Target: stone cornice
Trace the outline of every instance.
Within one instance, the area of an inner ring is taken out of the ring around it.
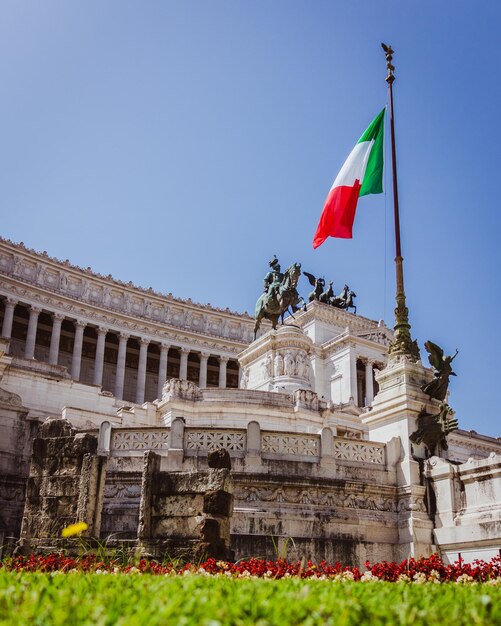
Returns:
[[[343,328],[349,327],[352,333],[367,331],[381,330],[384,327],[379,327],[378,322],[369,319],[317,301],[312,301],[307,304],[307,311],[298,312],[294,314],[295,319],[288,318],[289,323],[302,326],[303,327],[310,322],[314,320],[319,320]]]
[[[211,313],[226,316],[230,319],[237,318],[246,323],[252,323],[252,318],[248,313],[234,312],[227,308],[223,309],[206,304],[197,303],[189,299],[182,299],[174,297],[171,293],[167,294],[157,292],[151,288],[145,288],[135,285],[131,282],[126,283],[114,278],[110,275],[106,276],[93,272],[91,268],[82,268],[72,264],[67,260],[63,261],[49,256],[45,251],[41,253],[27,247],[22,243],[16,243],[0,237],[0,252],[10,256],[15,265],[21,261],[26,260],[35,265],[33,274],[20,277],[27,282],[38,282],[43,279],[44,270],[52,270],[56,272],[63,272],[70,276],[77,276],[81,284],[86,280],[100,286],[105,286],[145,299],[158,300],[174,305],[180,305],[184,309],[201,310]],[[7,274],[17,274],[4,265],[0,264],[0,272]],[[58,291],[54,286],[45,284],[46,287]],[[87,289],[92,287],[87,283]],[[81,290],[86,286],[84,282]]]
[[[22,244],[16,244],[0,238],[0,273],[5,295],[27,300],[34,304],[41,303],[63,311],[66,315],[86,318],[107,324],[112,328],[124,327],[167,338],[177,344],[184,338],[189,346],[197,342],[208,347],[217,347],[224,352],[235,355],[253,339],[253,320],[246,314],[238,314],[174,298],[129,285],[92,273],[90,269],[84,270],[25,248]]]
[[[448,435],[448,439],[449,445],[465,446],[488,452],[495,451],[501,451],[501,437],[496,438],[485,435],[478,434],[476,431],[466,431],[459,429],[454,431]]]
[[[379,353],[379,357],[374,357],[376,361],[386,360],[386,353],[387,349],[386,345],[382,344],[378,341],[374,341],[365,337],[352,334],[347,330],[323,344],[320,349],[324,358],[334,355],[341,350],[350,346],[365,348]],[[367,357],[369,355],[363,355]]]

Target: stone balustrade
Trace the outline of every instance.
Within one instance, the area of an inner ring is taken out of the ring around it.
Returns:
[[[186,427],[182,418],[176,418],[171,428],[112,428],[108,421],[101,425],[100,448],[113,457],[138,457],[148,450],[153,450],[162,456],[182,452],[182,458],[207,456],[210,451],[220,448],[227,450],[231,457],[247,460],[259,457],[263,459],[318,463],[329,460],[339,465],[350,465],[370,467],[376,470],[386,470],[390,464],[387,460],[386,444],[382,443],[357,440],[335,436],[331,427],[323,428],[319,434],[284,432],[261,430],[259,423],[253,421],[249,423],[247,429],[223,428],[202,428]]]

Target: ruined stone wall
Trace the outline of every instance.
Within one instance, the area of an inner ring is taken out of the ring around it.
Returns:
[[[141,553],[156,557],[177,556],[193,559],[212,557],[222,559],[233,559],[233,553],[230,547],[230,522],[233,511],[233,483],[230,472],[231,465],[228,453],[223,450],[209,454],[209,469],[204,472],[160,472],[161,457],[152,451],[146,452],[144,456],[138,530],[138,547]]]
[[[318,562],[322,560],[338,561],[360,565],[367,559],[374,560],[393,559],[398,538],[399,504],[396,487],[389,485],[366,484],[344,479],[332,479],[281,474],[235,474],[235,510],[232,522],[232,543],[238,558],[256,555],[276,559],[277,553],[295,559],[308,558]]]
[[[399,543],[398,520],[407,514],[406,506],[412,506],[429,523],[423,500],[410,503],[400,495],[396,483],[396,465],[399,449],[395,441],[387,444],[335,437],[329,427],[318,434],[261,431],[258,422],[251,422],[246,429],[186,428],[183,421],[176,419],[170,429],[113,429],[110,435],[110,454],[103,509],[102,540],[108,533],[131,539],[133,528],[139,523],[140,483],[143,449],[154,448],[162,470],[172,477],[206,475],[208,454],[213,447],[225,447],[231,456],[235,492],[234,509],[230,524],[231,544],[237,558],[248,556],[264,556],[273,558],[282,553],[291,558],[327,559],[362,565],[366,559],[376,560],[397,558],[395,544]],[[168,522],[178,529],[187,500],[181,505],[168,504],[172,515],[179,519]],[[200,497],[194,511],[203,506]],[[130,526],[124,529],[124,518]]]
[[[500,537],[501,461],[498,455],[457,466],[441,458],[422,462],[422,482],[417,461],[401,457],[401,442],[392,439],[385,444],[335,436],[329,427],[316,434],[308,433],[261,431],[258,422],[250,422],[247,429],[186,428],[182,419],[174,419],[171,428],[115,428],[104,422],[99,434],[76,432],[66,420],[47,420],[34,444],[22,536],[24,546],[33,549],[53,545],[64,525],[81,520],[89,523],[88,535],[118,542],[156,558],[183,556],[190,560],[209,555],[221,558],[263,557],[311,558],[362,566],[364,561],[399,560],[409,556],[409,544],[419,545],[416,556],[440,547],[441,551],[498,546]],[[225,448],[224,455],[236,467],[230,476],[229,466],[211,467],[213,449]],[[412,485],[399,482],[407,468],[410,464]]]
[[[13,543],[19,537],[24,506],[26,484],[29,468],[32,440],[38,428],[38,422],[34,420],[28,420],[28,410],[22,406],[21,398],[15,394],[6,391],[0,388],[0,547]]]
[[[97,454],[98,446],[97,437],[87,433],[79,433],[64,419],[49,419],[41,426],[39,436],[34,440],[21,533],[21,545],[25,551],[58,545],[62,529],[71,524],[81,521],[86,522],[88,527],[83,536],[94,537],[99,536],[102,501],[102,491],[106,459]]]

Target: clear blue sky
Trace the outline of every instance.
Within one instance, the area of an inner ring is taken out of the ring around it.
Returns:
[[[394,288],[391,194],[363,198],[359,204],[353,240],[330,239],[315,252],[310,244],[324,200],[338,169],[369,122],[386,103],[385,63],[379,42],[386,41],[396,49],[395,104],[403,248],[407,295],[413,332],[421,345],[430,338],[450,353],[459,347],[450,399],[462,427],[500,436],[499,392],[501,386],[499,200],[501,133],[498,121],[501,106],[499,26],[501,22],[501,4],[489,1],[282,1],[206,0],[154,1],[99,0],[30,2],[4,0],[0,6],[0,200],[3,236],[96,271],[174,295],[237,310],[253,310],[269,260],[276,253],[284,266],[299,260],[307,271],[332,279],[338,292],[346,281],[357,294],[358,313],[392,324]]]

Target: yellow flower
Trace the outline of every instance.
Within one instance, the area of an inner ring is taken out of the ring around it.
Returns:
[[[61,534],[63,538],[69,537],[80,534],[88,528],[87,523],[83,522],[77,522],[77,523],[69,525],[63,529]]]

